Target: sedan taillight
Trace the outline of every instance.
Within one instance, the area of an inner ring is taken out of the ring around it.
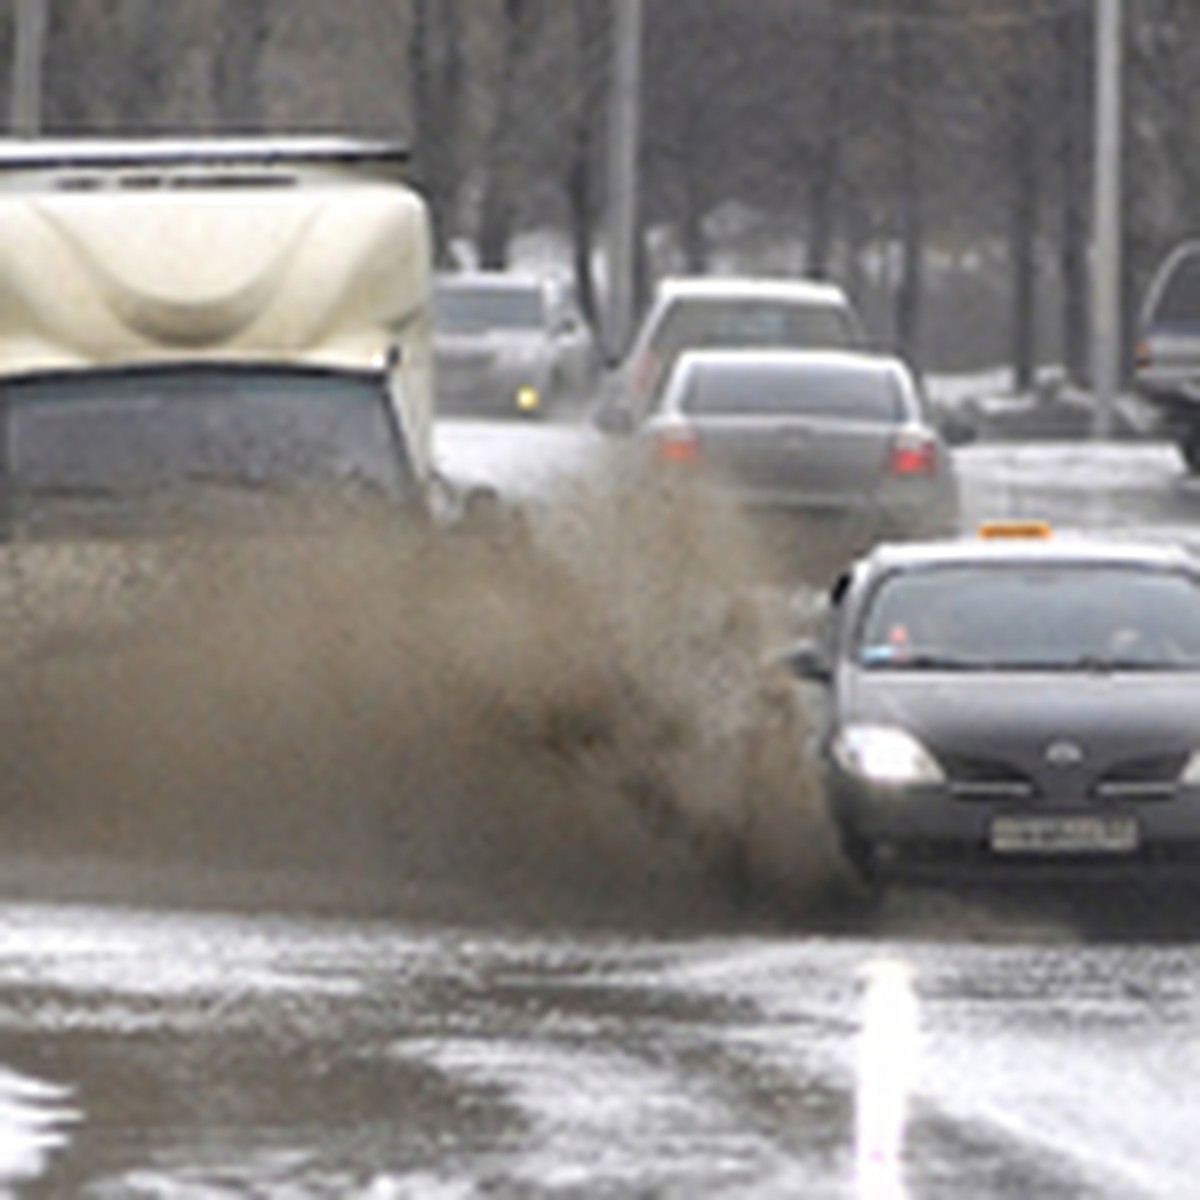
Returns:
[[[889,473],[898,476],[931,476],[936,474],[938,469],[938,453],[936,440],[926,433],[911,431],[897,434],[891,444],[889,458]]]
[[[654,442],[655,457],[658,462],[671,465],[693,465],[700,459],[700,440],[695,430],[685,425],[664,426],[656,431]]]

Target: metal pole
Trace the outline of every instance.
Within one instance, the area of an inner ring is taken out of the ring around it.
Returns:
[[[625,349],[632,324],[637,206],[638,151],[640,119],[642,0],[617,0],[615,7],[613,79],[612,83],[608,197],[608,317],[605,340],[610,356],[619,356]]]
[[[12,91],[10,110],[10,128],[14,135],[32,137],[41,133],[42,121],[42,70],[47,21],[47,0],[16,0]]]
[[[1095,435],[1102,439],[1111,435],[1122,360],[1121,280],[1122,149],[1121,126],[1122,100],[1122,0],[1097,0],[1096,37],[1094,212],[1092,263],[1093,283],[1092,356],[1095,399]]]

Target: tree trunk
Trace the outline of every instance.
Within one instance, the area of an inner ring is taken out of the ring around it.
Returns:
[[[920,359],[921,307],[923,292],[924,223],[920,153],[921,140],[917,127],[917,48],[907,9],[899,8],[900,17],[893,26],[898,137],[899,227],[901,258],[901,274],[895,297],[895,326],[899,353],[913,363]]]
[[[690,274],[702,274],[707,271],[708,249],[704,231],[704,223],[706,190],[702,167],[704,160],[701,145],[704,134],[698,122],[690,122],[688,128],[687,144],[690,149],[684,156],[681,172],[684,183],[684,195],[680,223],[680,237],[685,271]]]
[[[1028,391],[1033,384],[1036,370],[1037,234],[1039,199],[1039,173],[1037,124],[1040,116],[1037,94],[1038,66],[1034,59],[1037,49],[1028,35],[1019,35],[1015,40],[1009,84],[1008,120],[1012,123],[1009,141],[1011,158],[1009,176],[1011,181],[1009,237],[1012,278],[1010,325],[1013,387],[1017,391]],[[1030,15],[1029,4],[1026,0],[1023,15]]]
[[[216,119],[222,131],[240,130],[253,132],[262,130],[265,119],[262,85],[262,60],[270,34],[269,6],[259,0],[249,4],[244,0],[223,0],[217,32],[218,46],[213,63],[213,88]]]
[[[1058,154],[1060,198],[1059,267],[1061,280],[1063,360],[1069,380],[1083,385],[1089,377],[1088,239],[1089,231],[1087,202],[1089,173],[1086,164],[1090,122],[1088,54],[1089,17],[1082,11],[1066,10],[1058,16],[1057,38],[1060,127]]]
[[[820,124],[817,147],[811,167],[808,194],[808,231],[807,268],[810,275],[821,279],[828,276],[835,232],[835,206],[840,186],[846,91],[852,56],[852,44],[847,32],[845,9],[837,6],[827,14],[832,23],[825,60],[826,81],[823,118]]]
[[[484,150],[485,191],[483,200],[479,241],[480,263],[486,269],[501,269],[508,265],[508,252],[516,216],[515,183],[517,174],[515,158],[519,139],[515,124],[517,89],[521,78],[520,67],[534,30],[536,0],[504,0],[503,16],[501,74],[497,97],[495,119]]]
[[[576,110],[566,183],[574,277],[581,310],[593,329],[599,326],[599,304],[592,266],[592,238],[596,221],[594,166],[597,140],[597,123],[607,110],[607,67],[611,57],[611,0],[577,0],[576,13],[577,53],[582,82]]]
[[[462,66],[458,0],[413,0],[413,30],[410,48],[415,113],[413,155],[415,177],[425,195],[434,218],[434,257],[439,264],[448,262],[458,179],[458,158],[456,153],[461,137]]]

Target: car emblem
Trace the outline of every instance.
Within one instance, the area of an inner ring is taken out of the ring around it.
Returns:
[[[1048,764],[1054,767],[1063,768],[1077,767],[1083,763],[1085,757],[1082,748],[1077,744],[1066,739],[1053,741],[1047,745],[1045,752],[1045,759]]]

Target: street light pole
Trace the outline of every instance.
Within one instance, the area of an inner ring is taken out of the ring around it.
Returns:
[[[47,0],[16,0],[10,126],[13,135],[33,137],[40,133],[42,125],[42,70],[47,21]]]
[[[638,150],[640,121],[642,0],[617,0],[615,6],[613,79],[612,83],[608,181],[608,317],[605,341],[609,353],[615,356],[623,354],[632,323],[637,212]]]
[[[1096,109],[1092,267],[1093,288],[1092,343],[1093,387],[1096,401],[1094,433],[1099,439],[1111,436],[1122,359],[1121,278],[1122,149],[1121,126],[1122,98],[1122,0],[1097,0],[1095,105]]]

